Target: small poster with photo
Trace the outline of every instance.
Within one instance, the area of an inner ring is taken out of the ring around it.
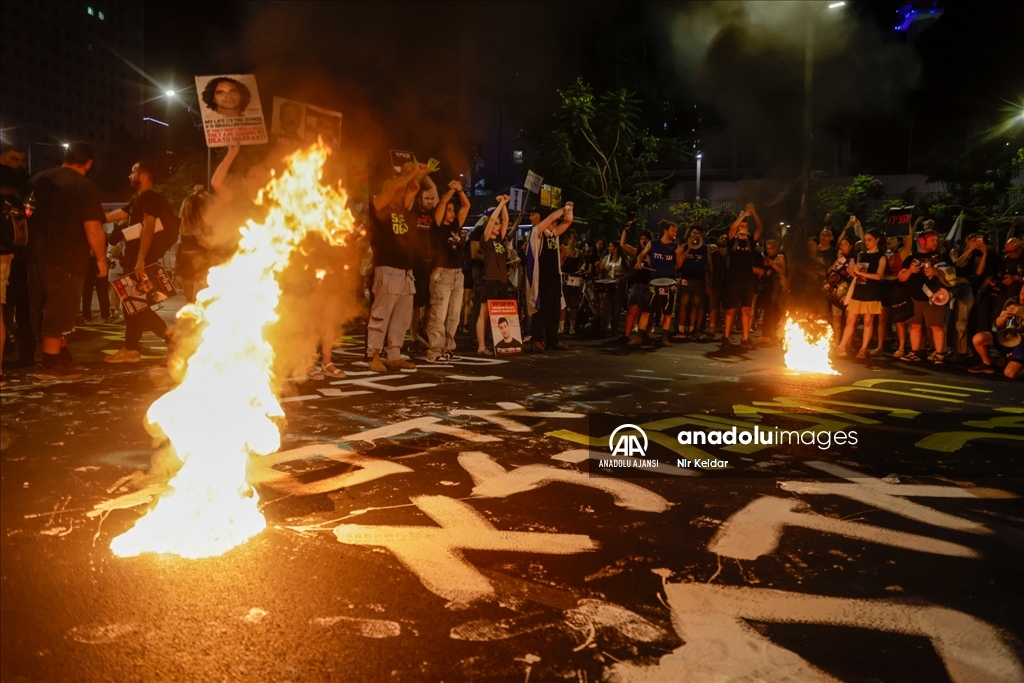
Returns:
[[[201,104],[200,108],[206,140],[208,147],[225,147],[236,143],[242,145],[266,144],[269,140],[254,75],[237,75],[195,76],[196,84]]]
[[[407,163],[414,163],[414,155],[412,152],[401,150],[390,150],[390,157],[395,177],[401,175],[403,166]]]
[[[522,336],[518,311],[517,300],[489,300],[487,303],[493,342],[496,356],[501,356],[522,353]]]
[[[146,267],[144,276],[140,281],[133,270],[124,276],[111,282],[127,315],[132,315],[164,301],[176,295],[176,291],[168,274],[160,264],[153,264]]]
[[[271,138],[274,143],[313,144],[320,136],[326,145],[336,150],[340,146],[341,136],[342,113],[325,109],[306,103],[275,96],[273,102]]]

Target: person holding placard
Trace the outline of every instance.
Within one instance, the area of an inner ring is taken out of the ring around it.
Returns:
[[[155,253],[154,244],[158,222],[168,229],[178,221],[165,197],[154,191],[155,166],[150,162],[141,160],[133,165],[129,178],[132,189],[137,192],[136,198],[125,207],[106,214],[106,222],[114,222],[127,219],[130,226],[124,230],[126,244],[121,260],[125,273],[133,271],[138,281],[145,280],[145,265],[156,261],[163,253]],[[125,346],[117,352],[104,358],[107,363],[138,363],[141,358],[141,337],[147,329],[169,344],[170,336],[166,323],[150,307],[132,314],[126,314]],[[129,239],[129,232],[138,225],[139,237]]]

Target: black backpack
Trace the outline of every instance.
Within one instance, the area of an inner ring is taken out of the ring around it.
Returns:
[[[13,253],[15,248],[26,246],[28,242],[28,224],[22,201],[18,195],[4,191],[0,197],[2,197],[2,211],[0,229],[0,253]]]

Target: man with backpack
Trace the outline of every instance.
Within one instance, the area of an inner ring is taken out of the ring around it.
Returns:
[[[121,259],[122,266],[126,274],[134,271],[135,278],[140,282],[146,277],[145,267],[156,262],[178,241],[179,220],[167,200],[153,189],[156,175],[156,166],[150,162],[141,160],[133,165],[129,180],[137,195],[129,204],[106,215],[106,222],[114,222],[128,219],[129,228],[137,225],[141,226],[138,238],[128,239]],[[104,359],[109,363],[137,363],[141,360],[140,343],[143,333],[148,329],[169,344],[170,336],[167,326],[157,313],[149,307],[126,316],[125,347]],[[112,240],[120,241],[122,235],[120,230],[115,229],[111,236]],[[158,221],[162,229],[157,231]]]

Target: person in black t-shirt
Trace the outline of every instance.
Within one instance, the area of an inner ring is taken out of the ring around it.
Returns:
[[[508,299],[507,255],[505,251],[505,238],[509,221],[507,209],[508,195],[497,196],[498,206],[491,214],[484,228],[480,243],[480,251],[484,266],[480,291],[479,312],[476,324],[476,332],[478,344],[477,355],[489,355],[485,342],[485,325],[489,316],[487,301]]]
[[[736,309],[740,308],[742,337],[740,344],[743,348],[749,349],[756,348],[749,336],[752,323],[752,303],[757,290],[758,278],[764,274],[763,258],[757,250],[756,243],[763,231],[763,224],[753,204],[749,204],[729,229],[729,257],[728,274],[724,299],[725,314],[722,347],[727,349],[730,345],[730,336]],[[751,234],[748,217],[753,217],[756,222],[756,230]]]
[[[454,360],[455,338],[463,305],[465,246],[466,236],[462,228],[470,210],[470,203],[461,182],[453,180],[437,205],[430,234],[434,265],[429,284],[430,292],[430,309],[428,327],[429,348],[427,352],[427,361],[432,363]],[[453,199],[457,193],[459,197],[458,209]]]
[[[414,369],[415,365],[401,358],[401,348],[411,320],[415,287],[413,272],[414,256],[410,232],[415,227],[411,209],[421,187],[415,178],[430,168],[426,164],[408,165],[403,174],[385,182],[381,192],[372,199],[369,214],[369,234],[374,266],[373,299],[367,330],[367,353],[370,370],[381,374],[389,370]]]
[[[95,259],[99,276],[106,275],[107,268],[105,234],[102,227],[104,216],[96,186],[85,177],[93,166],[94,152],[87,143],[75,141],[69,144],[65,152],[63,166],[37,174],[30,182],[36,201],[36,209],[30,221],[30,231],[32,235],[29,278],[33,326],[42,337],[43,357],[35,372],[40,378],[68,378],[81,375],[81,368],[70,355],[64,335],[73,328],[90,259]]]
[[[937,252],[939,237],[933,230],[926,229],[919,238],[920,252],[906,261],[897,279],[905,284],[908,294],[913,301],[914,313],[909,321],[910,331],[911,352],[900,359],[911,362],[920,361],[923,344],[923,327],[927,326],[931,330],[935,351],[931,359],[937,364],[942,364],[946,333],[945,329],[949,312],[949,305],[941,300],[942,291],[953,285],[949,278],[956,273]],[[948,290],[945,295],[948,302]]]
[[[571,225],[573,218],[573,202],[567,202],[564,208],[555,211],[542,219],[540,209],[536,207],[530,211],[530,220],[533,226],[529,236],[527,263],[527,306],[532,308],[531,330],[532,348],[536,353],[546,350],[565,350],[569,346],[558,341],[558,329],[560,316],[563,305],[559,238]]]
[[[155,253],[154,243],[157,221],[167,230],[176,219],[173,210],[165,198],[154,191],[156,171],[152,163],[142,160],[133,165],[129,180],[137,195],[126,207],[114,211],[106,215],[106,222],[114,222],[127,219],[130,227],[141,226],[138,238],[127,240],[121,261],[125,273],[134,272],[136,280],[142,282],[145,278],[145,266],[156,261],[162,254]],[[134,313],[125,312],[125,346],[116,353],[105,357],[106,363],[138,363],[141,358],[141,337],[147,329],[168,343],[170,338],[167,326],[157,313],[149,307]],[[116,229],[111,237],[119,242],[121,231]]]
[[[435,222],[435,211],[438,205],[438,193],[435,184],[428,174],[437,170],[436,160],[430,159],[426,172],[417,175],[414,180],[420,183],[421,189],[418,195],[418,205],[412,210],[414,221],[411,233],[414,257],[413,271],[416,289],[414,297],[410,331],[413,346],[428,347],[427,341],[423,338],[428,318],[426,309],[430,302],[430,283],[434,262],[432,251],[431,229]]]
[[[861,348],[857,355],[857,359],[866,359],[874,328],[873,324],[874,316],[881,314],[882,307],[881,302],[882,295],[881,288],[887,265],[887,256],[878,248],[884,236],[877,229],[869,229],[864,236],[865,252],[859,254],[856,261],[848,261],[848,272],[853,277],[852,292],[847,295],[847,315],[846,326],[836,355],[846,356],[855,330],[858,316],[863,316],[863,338]]]

